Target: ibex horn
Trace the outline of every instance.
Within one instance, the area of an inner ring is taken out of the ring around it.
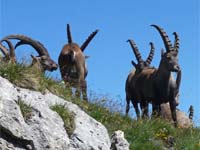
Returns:
[[[19,42],[15,45],[15,49],[16,48],[21,45],[25,44],[29,44],[30,45],[37,51],[40,56],[45,55],[49,56],[47,49],[42,45],[44,44],[42,44],[38,41],[31,39],[31,38],[24,35],[11,35],[4,37],[3,40],[8,39],[17,39],[21,41]]]
[[[175,31],[173,34],[175,37],[174,45],[174,49],[178,52],[180,43],[180,40],[177,33]]]
[[[168,36],[164,30],[158,26],[156,25],[150,25],[156,28],[159,32],[161,36],[165,46],[167,52],[168,52],[172,49],[172,45],[170,40],[169,40]]]
[[[129,39],[129,40],[126,41],[129,42],[131,46],[136,58],[139,64],[140,63],[143,61],[140,53],[139,52],[139,51],[134,41]]]
[[[9,58],[9,53],[6,47],[4,47],[0,42],[0,49],[5,57],[8,58]]]
[[[15,49],[12,43],[10,43],[12,42],[7,39],[3,39],[2,41],[3,43],[3,41],[7,43],[10,51],[10,57],[15,59]]]
[[[148,58],[146,60],[146,64],[149,65],[150,65],[151,62],[153,58],[155,50],[154,44],[151,42],[150,43],[151,48]]]
[[[95,31],[91,33],[84,43],[82,45],[80,48],[82,51],[83,52],[87,46],[94,37],[98,32],[100,30],[95,30]]]
[[[70,26],[71,25],[67,24],[67,31],[68,43],[72,43],[72,38],[71,33]]]

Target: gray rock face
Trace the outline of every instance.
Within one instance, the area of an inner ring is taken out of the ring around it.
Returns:
[[[76,105],[72,103],[62,99],[48,92],[44,95],[39,92],[29,90],[16,87],[4,78],[0,77],[0,150],[47,150],[45,149],[52,150],[110,150],[110,141],[109,136],[105,127],[100,123],[95,120],[89,116],[84,112]],[[75,119],[75,129],[72,135],[69,137],[63,126],[64,124],[62,120],[58,114],[50,109],[50,105],[51,106],[56,104],[62,104],[66,106],[68,111],[73,112]],[[33,110],[30,119],[25,121],[23,117],[20,109],[16,101],[20,99],[25,103],[31,106]]]
[[[180,128],[188,128],[193,126],[193,123],[191,119],[189,119],[189,118],[185,113],[178,109],[176,109],[176,113],[177,117],[178,125]],[[164,119],[168,119],[166,120],[172,121],[171,113],[169,103],[164,103],[166,104],[162,104],[161,107],[161,114]]]
[[[111,150],[129,150],[129,144],[125,138],[124,137],[124,132],[119,130],[117,131],[115,131],[111,136]]]

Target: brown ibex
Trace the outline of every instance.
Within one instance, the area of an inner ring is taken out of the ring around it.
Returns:
[[[98,30],[94,31],[87,39],[82,45],[81,47],[77,46],[79,45],[75,43],[74,44],[72,38],[69,24],[67,24],[67,30],[68,44],[65,44],[62,49],[58,59],[58,63],[59,65],[62,78],[64,81],[66,86],[70,88],[73,87],[77,88],[76,89],[76,96],[79,97],[81,96],[81,92],[82,92],[82,96],[84,100],[87,100],[87,84],[85,79],[88,73],[86,63],[86,57],[83,52],[87,46],[94,37],[97,34]]]
[[[134,75],[140,73],[143,69],[150,68],[151,68],[150,65],[151,61],[152,61],[155,49],[153,44],[154,43],[150,42],[151,49],[148,57],[145,62],[144,60],[143,60],[139,51],[134,41],[132,40],[128,40],[134,53],[138,63],[137,64],[133,61],[132,60],[132,65],[136,68],[130,72],[127,78],[125,86],[126,96],[126,114],[127,116],[130,108],[130,101],[131,101],[133,105],[138,119],[140,118],[140,112],[138,106],[138,101],[134,99],[133,100],[132,93],[134,93],[134,88],[132,88],[132,82],[131,82]]]
[[[166,52],[162,51],[161,60],[158,69],[152,68],[148,68],[143,70],[139,73],[134,76],[131,81],[133,86],[134,92],[131,94],[133,94],[133,98],[141,103],[141,106],[143,110],[148,110],[148,102],[152,102],[153,115],[154,114],[160,114],[160,105],[163,103],[169,102],[173,121],[174,121],[175,126],[177,126],[176,107],[176,97],[179,90],[179,84],[177,80],[175,81],[171,79],[171,72],[180,72],[180,68],[178,62],[178,58],[179,40],[178,36],[176,32],[172,33],[175,35],[175,39],[174,46],[172,46],[171,42],[166,34],[163,29],[156,25],[151,25],[156,28],[160,34],[164,43],[166,50]]]
[[[33,58],[32,65],[33,65],[37,64],[41,71],[47,71],[45,70],[52,71],[53,71],[57,69],[58,67],[58,65],[51,59],[49,54],[46,48],[39,42],[35,40],[31,39],[31,38],[24,35],[20,35],[16,34],[18,35],[9,35],[3,38],[1,41],[2,42],[4,41],[8,43],[9,46],[8,40],[9,39],[14,39],[21,40],[15,45],[15,49],[19,46],[25,44],[31,45],[37,52],[40,55],[36,57],[32,55],[30,56]],[[14,63],[16,61],[14,49],[12,47],[12,50],[10,45],[9,48],[10,46],[10,57]]]

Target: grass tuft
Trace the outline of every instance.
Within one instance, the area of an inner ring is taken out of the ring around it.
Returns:
[[[25,103],[20,99],[19,100],[18,98],[17,103],[19,106],[23,117],[25,121],[26,121],[31,118],[32,112],[32,107],[29,105],[28,105]]]
[[[59,115],[62,119],[64,123],[64,127],[68,135],[70,136],[72,135],[75,128],[74,118],[74,114],[68,111],[66,107],[64,106],[66,105],[61,105],[57,104],[52,106],[51,105],[51,109],[59,114]]]

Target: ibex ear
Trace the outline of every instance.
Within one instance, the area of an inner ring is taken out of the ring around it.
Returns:
[[[41,56],[40,58],[44,60],[48,58],[46,55]]]
[[[31,54],[30,57],[31,55],[32,59],[38,59],[36,57]]]
[[[87,59],[91,56],[86,55],[85,54],[85,59]]]
[[[134,67],[136,68],[137,64],[132,60],[131,62]]]
[[[32,60],[33,65],[34,63],[38,62],[38,58],[34,56],[31,54]]]

